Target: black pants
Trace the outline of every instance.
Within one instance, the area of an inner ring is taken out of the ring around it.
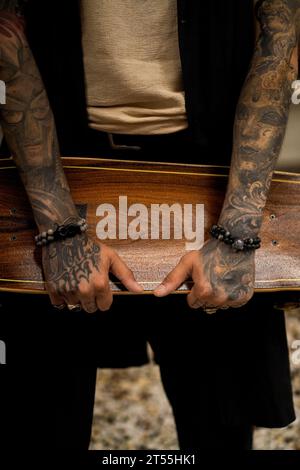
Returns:
[[[141,365],[147,361],[145,344],[149,340],[161,369],[162,382],[174,412],[181,449],[214,448],[251,449],[252,425],[283,427],[294,419],[283,313],[273,309],[271,297],[255,296],[245,308],[221,311],[209,316],[200,311],[193,311],[186,306],[185,294],[162,299],[155,299],[149,296],[133,297],[116,297],[111,311],[92,315],[53,310],[47,296],[15,295],[1,294],[0,323],[1,339],[7,343],[7,366],[1,366],[1,422],[8,441],[20,445],[26,443],[27,448],[40,448],[49,451],[59,448],[79,450],[88,448],[92,421],[96,371],[98,367]]]

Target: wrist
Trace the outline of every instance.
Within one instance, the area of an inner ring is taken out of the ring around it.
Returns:
[[[253,263],[255,259],[255,254],[256,250],[244,250],[238,251],[232,248],[232,246],[226,245],[224,242],[211,238],[208,243],[214,244],[215,251],[219,253],[228,264],[234,263],[242,261],[244,262]]]
[[[78,235],[82,235],[86,232],[88,227],[85,219],[81,218],[77,216],[75,217],[71,216],[66,219],[61,225],[56,223],[46,230],[41,232],[35,236],[35,242],[37,246],[45,246],[53,242],[61,241],[78,236]]]
[[[79,219],[80,217],[76,208],[74,204],[74,207],[64,207],[66,208],[59,207],[55,207],[49,206],[48,212],[47,214],[43,207],[43,212],[36,210],[33,206],[33,213],[36,224],[39,232],[43,232],[52,229],[58,225],[64,224],[66,220],[70,218]],[[45,204],[42,205],[45,207]]]
[[[256,236],[254,237],[243,237],[239,236],[237,237],[233,236],[231,232],[222,226],[218,224],[214,224],[210,229],[210,233],[212,237],[229,246],[236,251],[252,251],[260,248],[261,242],[260,238]]]
[[[33,184],[29,185],[28,180],[25,187],[32,209],[35,221],[40,232],[47,230],[55,224],[63,224],[68,217],[79,217],[78,212],[71,195],[68,186],[62,188],[61,184],[54,185],[54,186],[47,190],[42,187],[34,186]],[[44,176],[46,180],[48,177]]]
[[[230,213],[223,211],[220,216],[218,220],[217,224],[225,228],[233,237],[238,238],[253,238],[258,236],[259,234],[262,223],[262,212],[245,213],[242,211],[236,211],[230,210]]]

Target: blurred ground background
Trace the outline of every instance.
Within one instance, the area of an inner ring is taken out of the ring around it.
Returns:
[[[91,446],[92,449],[117,450],[124,449],[129,450],[156,449],[173,450],[178,448],[175,428],[171,409],[161,386],[158,366],[151,364],[138,368],[130,368],[123,370],[117,369],[113,370],[109,369],[98,371],[98,377],[93,430]],[[274,430],[266,429],[257,429],[255,433],[255,448],[267,450],[277,449],[282,450],[300,450],[300,364],[291,364],[291,369],[297,420],[287,428]],[[287,315],[288,340],[291,363],[293,351],[292,346],[295,340],[300,340],[300,309],[293,309]]]

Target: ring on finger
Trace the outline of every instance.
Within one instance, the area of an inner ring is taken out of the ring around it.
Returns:
[[[77,312],[82,310],[82,308],[80,304],[74,304],[76,305],[70,304],[67,305],[67,306],[70,311]]]
[[[58,310],[63,310],[66,306],[66,304],[64,303],[60,304],[53,304],[53,307]]]
[[[209,314],[213,314],[217,312],[218,308],[218,307],[211,305],[203,305],[202,307],[205,313]]]

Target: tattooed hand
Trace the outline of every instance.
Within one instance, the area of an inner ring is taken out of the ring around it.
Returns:
[[[186,279],[192,278],[194,285],[190,293],[187,297],[188,304],[192,308],[198,308],[205,305],[212,305],[218,307],[239,307],[247,303],[253,295],[254,275],[254,252],[235,252],[232,248],[217,240],[208,240],[200,251],[192,251],[183,256],[177,266],[168,275],[157,289],[155,289],[154,294],[159,297],[165,296],[176,290]]]
[[[111,272],[121,281],[128,290],[134,293],[142,292],[143,288],[136,282],[132,273],[129,269],[114,251],[103,244],[96,244],[84,234],[52,243],[43,248],[43,264],[45,279],[47,283],[47,287],[51,300],[54,305],[75,305],[80,304],[85,311],[92,313],[98,309],[104,311],[109,309],[112,303],[112,293],[109,284],[109,272]]]

